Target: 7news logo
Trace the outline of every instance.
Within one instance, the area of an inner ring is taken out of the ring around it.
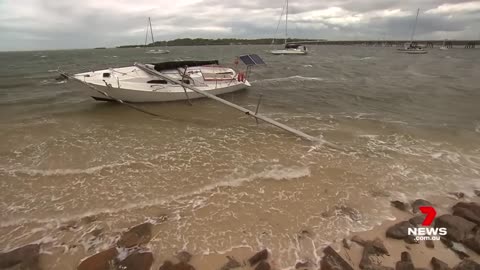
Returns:
[[[447,236],[447,228],[430,227],[435,218],[436,214],[435,209],[431,206],[420,206],[419,209],[422,213],[426,215],[421,227],[408,228],[408,235],[414,236],[416,241],[425,240],[440,240],[440,236]]]

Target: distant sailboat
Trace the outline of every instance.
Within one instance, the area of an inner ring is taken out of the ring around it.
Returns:
[[[145,42],[145,47],[147,47],[148,34],[149,30],[150,29],[152,44],[154,44],[154,38],[152,26],[150,17],[149,17],[146,31]],[[146,52],[146,53],[153,54],[167,54],[171,52],[169,50],[157,49],[151,49],[147,51]]]
[[[305,45],[288,43],[288,0],[286,0],[285,13],[286,18],[285,19],[285,45],[284,49],[279,49],[270,51],[272,54],[277,55],[303,55],[307,54],[307,49]]]
[[[448,47],[446,45],[446,39],[445,41],[444,39],[443,44],[444,45],[440,46],[440,50],[448,50]]]
[[[425,54],[428,52],[415,43],[414,42],[414,37],[418,20],[419,13],[420,9],[417,9],[417,13],[416,17],[415,22],[411,36],[411,41],[408,43],[404,44],[404,48],[398,49],[399,53],[400,52],[411,54]]]

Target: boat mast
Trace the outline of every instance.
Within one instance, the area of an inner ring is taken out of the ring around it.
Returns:
[[[145,40],[145,44],[144,42],[145,48],[147,46],[148,34],[149,30],[148,25],[148,21],[147,24],[146,31]]]
[[[152,26],[150,17],[148,18],[150,29],[152,41],[152,43],[154,43],[154,39]]]
[[[288,34],[288,0],[286,0],[286,16],[285,31],[285,45],[287,44]]]
[[[420,9],[418,7],[417,12],[415,22],[411,36],[411,44],[413,41],[415,33],[418,20],[419,12]]]

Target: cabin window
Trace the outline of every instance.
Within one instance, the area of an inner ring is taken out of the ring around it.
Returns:
[[[185,84],[190,84],[190,80],[179,80],[179,81],[184,83]]]
[[[111,74],[109,73],[103,73],[103,78],[109,78]]]
[[[165,84],[169,83],[165,80],[149,80],[151,81],[147,81],[147,83],[158,84]]]

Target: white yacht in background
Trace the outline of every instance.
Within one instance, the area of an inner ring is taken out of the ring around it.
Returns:
[[[427,52],[426,50],[418,45],[414,42],[414,37],[418,20],[419,13],[420,9],[417,9],[417,12],[415,22],[412,33],[410,42],[405,44],[404,43],[404,47],[400,49],[397,50],[400,52],[410,54],[426,54]]]
[[[149,17],[146,31],[145,42],[145,47],[147,47],[147,43],[149,30],[150,29],[152,44],[155,42],[154,39],[153,31],[150,17]],[[151,54],[166,54],[170,53],[170,51],[165,49],[151,49],[147,51],[146,52],[146,53]]]
[[[446,45],[446,40],[444,40],[443,43],[442,47],[441,45],[439,49],[442,50],[448,50],[448,47]]]
[[[306,55],[307,53],[307,48],[305,45],[297,44],[290,44],[287,42],[288,38],[288,0],[286,0],[285,5],[285,46],[283,49],[279,49],[271,50],[271,54],[278,55]],[[283,12],[282,13],[280,19],[282,18]],[[274,41],[273,39],[272,44]],[[277,29],[278,31],[278,26]]]

